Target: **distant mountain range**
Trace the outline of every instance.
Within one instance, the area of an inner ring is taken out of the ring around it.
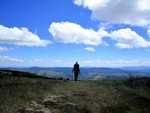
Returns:
[[[128,70],[129,71],[133,71],[131,72],[135,71],[139,72],[150,73],[150,66],[129,66],[127,67],[121,67],[120,69]]]
[[[124,67],[116,68],[98,67],[82,67],[80,68],[81,72],[80,76],[79,74],[79,79],[82,80],[87,80],[85,79],[92,80],[96,80],[113,79],[125,79],[129,77],[130,76],[145,76],[150,77],[150,66],[138,66],[134,67]],[[24,71],[32,73],[39,75],[41,75],[45,77],[54,78],[71,79],[75,78],[72,72],[72,68],[68,67],[30,67],[28,68],[0,68],[1,69],[16,70],[20,71]]]

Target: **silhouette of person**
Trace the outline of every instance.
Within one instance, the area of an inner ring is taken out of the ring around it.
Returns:
[[[73,70],[75,79],[74,77],[75,82],[76,81],[78,80],[78,75],[80,72],[79,65],[77,61],[74,65]]]

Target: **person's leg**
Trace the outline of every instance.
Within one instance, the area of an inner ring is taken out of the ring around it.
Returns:
[[[78,73],[75,73],[75,81],[77,81],[78,77]]]
[[[75,81],[77,81],[77,78],[75,74]]]

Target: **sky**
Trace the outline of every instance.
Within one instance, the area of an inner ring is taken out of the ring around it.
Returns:
[[[87,66],[94,67],[112,67],[135,66],[150,66],[150,0],[0,0],[0,67],[29,67],[33,66],[50,67],[72,67],[77,60],[81,67]]]

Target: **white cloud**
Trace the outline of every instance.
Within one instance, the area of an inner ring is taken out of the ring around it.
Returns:
[[[104,37],[108,37],[118,42],[114,45],[117,46],[119,48],[133,48],[144,47],[148,47],[150,46],[150,42],[145,40],[144,38],[140,36],[134,31],[133,31],[129,28],[112,31],[113,32],[109,33],[103,28],[102,28],[97,31],[92,30],[94,29],[85,29],[80,26],[80,25],[72,23],[66,22],[63,22],[59,23],[52,23],[50,26],[49,30],[55,40],[56,41],[66,43],[75,43],[77,44],[82,43],[86,45],[91,45],[95,46],[102,45],[108,46],[109,45],[105,42],[103,40]],[[90,51],[95,51],[95,49],[90,47],[88,47],[84,49]]]
[[[92,18],[96,19],[100,21],[110,21],[112,23],[126,24],[140,26],[145,26],[149,24],[150,22],[150,0],[92,0],[94,1],[88,0],[74,0],[74,4],[78,5],[79,6],[84,6],[82,7],[87,8],[92,11]]]
[[[5,43],[18,45],[23,46],[42,46],[44,47],[51,43],[51,41],[47,40],[40,39],[39,37],[31,32],[26,28],[22,28],[20,29],[16,27],[12,28],[9,28],[2,25],[0,25],[0,43]]]
[[[8,57],[10,56],[0,56],[0,61],[5,62],[16,62],[14,63],[24,62],[24,61],[19,59]]]
[[[13,48],[8,48],[0,46],[0,52],[7,52],[5,51],[13,50]]]
[[[9,50],[9,49],[5,47],[1,47],[0,45],[0,52],[4,52]]]
[[[148,36],[150,39],[150,26],[148,26],[147,31]]]
[[[150,61],[145,61],[147,60],[143,61],[145,60],[140,61],[142,60],[127,59],[119,59],[121,60],[117,59],[119,60],[115,59],[117,60],[94,60],[90,63],[86,62],[88,63],[84,62],[81,62],[81,66],[85,66],[98,67],[117,67],[132,66],[150,66]]]
[[[88,47],[84,48],[85,50],[95,52],[95,49],[92,47]]]
[[[90,60],[86,60],[88,61],[83,61],[83,63],[89,63],[87,64],[94,62]]]
[[[119,60],[103,60],[97,59],[99,60],[93,60],[81,61],[80,63],[80,67],[88,66],[93,67],[116,67],[131,66],[149,66],[150,65],[150,61],[146,61],[134,60],[125,59]]]
[[[54,60],[55,63],[61,63],[62,61],[58,59],[59,60]]]
[[[135,60],[116,60],[115,62],[113,61],[112,63],[117,63],[114,65],[122,67],[123,66],[146,66],[150,65],[149,63],[150,63],[149,61],[145,61]]]
[[[102,40],[102,38],[108,36],[107,30],[106,32],[104,28],[102,28],[97,31],[92,30],[94,29],[85,29],[83,28],[79,25],[74,23],[66,22],[56,23],[54,22],[50,25],[49,30],[49,31],[53,37],[55,41],[59,42],[68,43],[74,43],[78,44],[82,43],[86,45],[95,45],[93,46],[102,45],[108,45],[107,43]]]
[[[144,47],[148,47],[150,46],[150,42],[145,40],[144,39],[143,37],[139,36],[136,32],[131,30],[130,28],[125,28],[127,29],[121,29],[117,31],[113,31],[110,35],[110,36],[112,39],[117,41],[117,42],[116,46],[120,48],[133,48]]]
[[[139,63],[139,61],[137,60],[118,60],[115,62],[125,64],[132,64]]]
[[[34,59],[35,62],[42,62],[44,60],[42,59]]]

